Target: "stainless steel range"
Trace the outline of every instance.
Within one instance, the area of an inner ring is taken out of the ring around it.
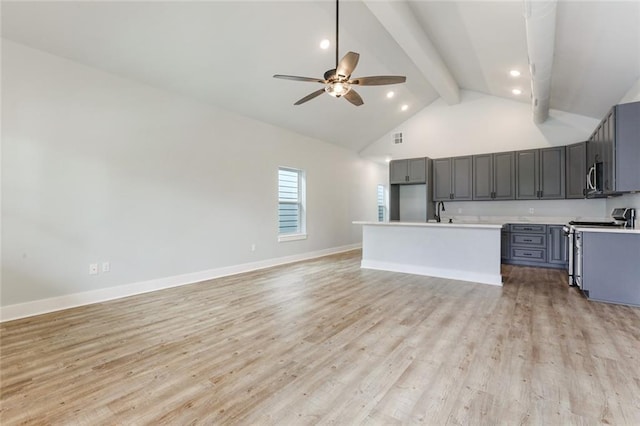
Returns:
[[[574,286],[578,286],[582,291],[582,234],[577,228],[591,227],[604,228],[608,227],[621,228],[635,228],[635,209],[631,208],[617,208],[612,211],[611,216],[613,220],[609,221],[571,221],[563,227],[564,234],[568,239],[569,257],[568,280],[569,285]]]

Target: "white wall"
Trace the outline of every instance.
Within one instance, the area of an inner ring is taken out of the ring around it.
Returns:
[[[427,156],[433,158],[507,151],[565,145],[586,140],[599,123],[597,119],[551,110],[549,119],[539,126],[533,122],[530,104],[500,98],[469,91],[462,91],[462,100],[460,104],[450,106],[439,100],[430,105],[384,136],[361,151],[363,157],[379,161],[387,156],[397,159]],[[447,212],[442,216],[529,216],[602,218],[608,215],[605,208],[606,200],[510,201],[472,202],[447,202]],[[397,132],[403,132],[404,143],[397,145],[392,142],[392,135]],[[534,214],[529,213],[529,208],[534,208]]]
[[[537,125],[533,122],[530,104],[510,100],[468,91],[462,91],[462,101],[456,105],[448,105],[439,99],[361,151],[363,157],[377,159],[389,155],[395,159],[428,156],[432,158],[466,155],[565,145],[586,140],[598,124],[600,120],[553,110],[550,111],[550,118],[543,124]],[[395,132],[402,132],[404,137],[403,144],[394,144],[391,137]]]
[[[361,241],[361,229],[351,224],[351,220],[376,220],[376,185],[387,181],[385,168],[365,160],[350,151],[124,79],[8,41],[2,41],[2,306],[228,266],[357,244]],[[307,178],[308,240],[277,243],[277,167],[281,165],[305,169]],[[110,261],[111,272],[89,277],[89,263]]]

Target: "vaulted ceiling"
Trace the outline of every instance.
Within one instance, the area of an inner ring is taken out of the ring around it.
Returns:
[[[529,73],[527,37],[523,1],[396,1],[391,6],[376,0],[353,0],[340,2],[340,56],[349,51],[359,52],[360,60],[354,76],[406,74],[406,84],[384,87],[358,87],[365,104],[357,108],[344,100],[324,95],[297,107],[292,103],[323,86],[317,84],[273,79],[273,73],[318,77],[334,66],[335,1],[291,1],[57,2],[2,1],[2,37],[28,46],[149,85],[161,88],[354,150],[361,149],[440,97],[452,97],[455,90],[471,90],[530,104],[531,77]],[[556,8],[550,102],[552,108],[599,119],[640,77],[640,1],[564,1],[560,0]],[[325,51],[318,46],[322,39],[331,39],[332,46]],[[519,79],[508,76],[511,68],[523,72]],[[401,13],[394,17],[385,7],[400,8]],[[510,92],[516,87],[523,91],[518,97]],[[386,98],[388,90],[396,92],[394,98]]]

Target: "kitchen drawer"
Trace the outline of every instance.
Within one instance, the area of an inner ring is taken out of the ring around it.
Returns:
[[[525,260],[531,262],[535,262],[546,263],[546,249],[538,249],[516,248],[512,248],[511,255],[512,260]]]
[[[536,247],[545,248],[546,246],[546,234],[519,234],[511,233],[511,246],[517,246]]]
[[[515,224],[511,224],[510,227],[511,232],[530,233],[535,233],[546,234],[546,225],[533,225]]]

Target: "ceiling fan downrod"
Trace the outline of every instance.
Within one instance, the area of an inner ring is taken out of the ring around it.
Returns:
[[[339,58],[339,0],[336,0],[336,36],[335,55],[335,59],[336,69],[338,68]]]

